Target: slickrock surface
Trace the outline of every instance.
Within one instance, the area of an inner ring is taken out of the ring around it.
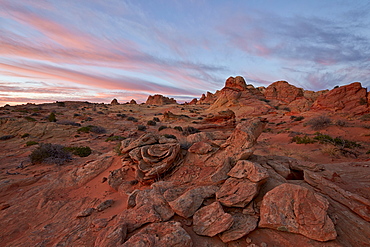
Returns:
[[[213,246],[219,247],[234,246],[313,246],[317,247],[368,246],[370,233],[370,133],[369,94],[358,82],[323,92],[309,92],[284,82],[277,82],[266,88],[257,88],[247,84],[242,77],[230,77],[221,91],[209,92],[190,104],[166,103],[165,96],[156,96],[151,103],[101,104],[85,102],[58,102],[49,104],[0,107],[0,246],[192,246],[196,247]],[[69,150],[81,147],[90,147],[92,153],[72,152],[66,162],[31,162],[30,155],[44,143],[63,145]],[[57,122],[51,122],[47,119],[53,111]],[[323,127],[317,119],[326,121]]]

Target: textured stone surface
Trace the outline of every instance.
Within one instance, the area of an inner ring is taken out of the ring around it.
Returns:
[[[213,150],[212,146],[208,143],[204,142],[195,142],[188,150],[189,152],[197,154],[206,154],[212,151]]]
[[[270,191],[264,196],[260,210],[261,221],[260,219],[259,227],[265,227],[283,231],[301,234],[309,238],[320,241],[326,241],[336,239],[337,234],[332,221],[327,214],[327,211],[329,204],[327,200],[321,196],[299,185],[289,184],[285,183],[277,187]]]
[[[253,200],[253,198],[257,196],[259,189],[259,184],[251,182],[250,180],[246,179],[229,178],[225,182],[220,189],[216,194],[217,199],[222,205],[230,207],[244,207]]]
[[[250,180],[251,181],[256,183],[265,179],[269,177],[268,176],[267,170],[257,163],[246,160],[241,160],[236,163],[236,165],[229,171],[228,175],[235,178],[246,178]]]
[[[278,100],[282,102],[289,103],[299,98],[304,96],[304,92],[302,88],[298,88],[292,85],[285,81],[278,81],[273,83],[267,87],[264,93],[266,99],[271,100]]]
[[[258,217],[254,216],[252,216],[240,213],[234,213],[236,214],[232,214],[232,215],[234,222],[232,226],[226,231],[220,234],[219,235],[219,236],[224,243],[236,240],[245,236],[255,229],[256,229],[258,220]]]
[[[229,214],[224,212],[223,208],[219,202],[215,202],[207,206],[203,207],[196,212],[193,217],[193,228],[194,232],[198,234],[212,237],[218,234],[227,230],[232,226],[233,222],[233,217]]]
[[[145,104],[150,105],[162,105],[171,104],[175,104],[177,103],[175,99],[166,97],[162,95],[157,94],[155,95],[150,95],[147,100]]]

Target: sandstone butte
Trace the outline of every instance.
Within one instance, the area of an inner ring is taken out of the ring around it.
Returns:
[[[0,108],[0,246],[229,246],[370,246],[370,94],[358,82],[318,92],[308,91],[283,81],[274,82],[270,86],[257,88],[245,82],[243,77],[228,77],[223,88],[213,93],[207,92],[200,97],[182,105],[162,95],[149,96],[146,104],[137,104],[135,100],[120,105],[116,98],[109,104],[70,101],[36,105],[5,106]],[[50,122],[51,112],[56,118]]]

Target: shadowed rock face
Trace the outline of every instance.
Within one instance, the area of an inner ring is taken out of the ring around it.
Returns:
[[[147,100],[145,104],[150,105],[162,105],[171,104],[175,104],[177,103],[175,99],[166,97],[162,95],[157,94],[155,95],[150,95]]]

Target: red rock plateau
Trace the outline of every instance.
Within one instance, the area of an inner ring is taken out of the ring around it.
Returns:
[[[85,102],[60,102],[36,105],[5,106],[0,108],[0,246],[193,246],[197,247],[214,246],[370,246],[370,93],[358,83],[318,92],[306,91],[283,81],[276,82],[265,88],[257,88],[246,84],[242,77],[229,77],[224,88],[214,93],[208,93],[188,104],[177,104],[175,100],[162,96],[149,97],[146,104],[119,104],[116,99],[110,105]]]

